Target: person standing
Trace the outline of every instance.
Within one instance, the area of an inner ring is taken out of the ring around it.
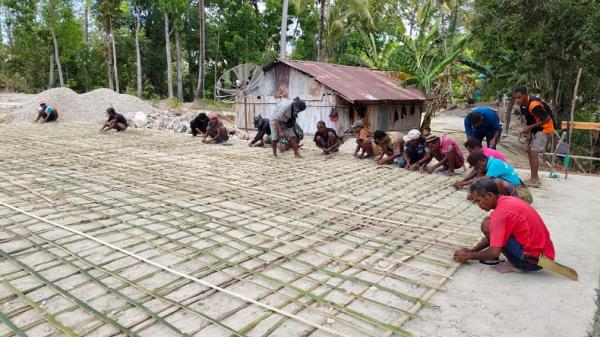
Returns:
[[[500,137],[502,130],[497,112],[490,107],[486,106],[482,106],[474,109],[464,119],[464,126],[467,140],[476,139],[482,142],[485,138],[488,148],[495,149]]]
[[[525,181],[525,184],[532,187],[538,187],[540,183],[539,172],[539,154],[544,152],[549,139],[555,133],[554,122],[549,107],[542,101],[538,98],[529,95],[526,87],[520,86],[514,90],[513,95],[516,103],[520,108],[521,113],[525,119],[526,125],[520,132],[526,134],[528,141],[528,155],[530,166],[531,175],[530,179]]]
[[[297,97],[292,100],[282,100],[276,107],[272,114],[270,121],[270,125],[272,142],[271,143],[274,157],[277,157],[277,144],[280,142],[285,145],[290,144],[294,152],[295,157],[302,158],[299,152],[299,142],[297,138],[295,130],[298,113],[306,109],[306,103],[298,97]]]

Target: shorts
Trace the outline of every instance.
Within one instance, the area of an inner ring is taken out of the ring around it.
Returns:
[[[296,135],[293,128],[290,128],[282,127],[284,134],[282,137],[293,138],[291,137],[296,137]],[[272,129],[271,137],[272,141],[276,141],[281,137],[279,137],[277,129],[274,123],[270,123],[271,131]]]
[[[46,118],[46,122],[56,121],[58,118],[58,113],[54,111],[53,112],[49,114]]]
[[[532,258],[524,255],[523,248],[521,244],[512,236],[510,236],[506,244],[502,249],[502,252],[511,263],[516,267],[524,271],[535,271],[543,269],[537,265],[537,261],[534,261],[535,258]]]
[[[533,135],[529,145],[529,148],[534,152],[541,153],[545,152],[546,146],[548,142],[550,135],[545,133],[542,131],[538,131]]]
[[[116,123],[115,126],[116,129],[120,131],[126,130],[128,126],[126,124],[122,123]]]

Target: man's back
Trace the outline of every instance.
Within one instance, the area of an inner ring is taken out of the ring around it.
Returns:
[[[520,179],[513,167],[502,161],[493,157],[489,157],[487,160],[486,171],[486,175],[492,177],[501,179],[507,181],[513,185],[518,186],[522,184]]]
[[[490,226],[490,247],[495,248],[503,248],[511,235],[522,245],[524,254],[535,256],[542,254],[550,259],[555,259],[555,253],[553,244],[550,238],[550,234],[544,222],[535,209],[524,201],[518,198],[509,196],[499,196],[495,210],[491,213]]]

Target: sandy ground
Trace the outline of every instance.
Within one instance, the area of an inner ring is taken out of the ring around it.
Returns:
[[[556,248],[558,261],[577,270],[581,279],[575,282],[547,272],[501,274],[480,263],[470,263],[459,270],[447,285],[448,291],[434,295],[433,300],[442,304],[439,310],[421,310],[421,319],[411,321],[407,326],[417,336],[557,336],[586,336],[591,332],[596,308],[596,292],[600,271],[600,222],[595,211],[598,205],[600,186],[600,177],[571,176],[566,180],[543,179],[543,188],[533,190],[534,205],[545,220]]]
[[[547,178],[545,171],[542,188],[533,190],[534,204],[548,225],[556,248],[558,261],[574,268],[579,272],[580,279],[577,283],[546,272],[523,274],[500,274],[477,262],[462,266],[444,286],[445,291],[438,291],[430,299],[438,308],[425,308],[418,312],[419,317],[409,321],[403,327],[417,336],[566,336],[600,336],[597,308],[598,294],[596,290],[600,276],[600,222],[593,213],[600,199],[600,178],[571,175],[568,180]],[[434,133],[450,135],[460,141],[465,140],[462,128],[463,109],[439,114],[433,121],[432,128]],[[526,169],[520,171],[521,177],[528,178],[527,165],[523,153],[524,146],[512,131],[499,145],[499,149],[518,167]],[[226,321],[232,323],[237,318],[247,320],[257,308],[250,307],[247,313],[234,314]],[[308,135],[304,147],[314,159],[319,158]],[[300,331],[301,327],[291,323],[279,330],[281,334]],[[341,156],[353,150],[354,144],[352,138],[342,146]],[[6,109],[15,104],[14,96],[0,96],[0,100],[7,103]],[[225,203],[232,200],[230,196],[210,203],[229,205],[231,212],[235,212],[235,207]],[[185,320],[192,318],[176,313],[177,326],[185,326]],[[151,157],[146,144],[137,156],[146,159]],[[194,330],[198,336],[210,336],[212,329]],[[465,191],[460,191],[452,196],[452,202],[464,197]],[[49,334],[57,331],[43,324],[38,327]],[[226,155],[230,160],[239,157],[239,152]],[[469,211],[483,216],[484,212],[470,207]],[[146,194],[155,191],[152,186],[140,197],[147,198]],[[336,166],[330,159],[326,166],[333,170]],[[180,151],[174,156],[181,160],[185,155]],[[160,149],[161,160],[170,161]],[[239,168],[233,165],[234,174],[240,176]],[[596,313],[596,331],[592,332],[594,328],[594,313]],[[471,228],[477,228],[478,224],[474,220]],[[105,298],[101,305],[110,306]],[[158,330],[142,331],[155,333],[160,330],[153,325]],[[154,168],[159,162],[149,162]],[[223,213],[217,213],[212,216],[221,217]],[[82,133],[80,129],[75,130],[75,134]],[[222,302],[225,307],[232,302]],[[219,310],[218,305],[210,310]],[[33,321],[40,318],[28,317]],[[134,164],[130,159],[126,164]],[[344,161],[345,166],[352,161]],[[400,174],[393,170],[392,175]],[[130,241],[136,241],[131,238],[124,238]],[[515,122],[511,130],[517,127]]]

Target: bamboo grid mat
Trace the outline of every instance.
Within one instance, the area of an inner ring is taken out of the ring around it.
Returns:
[[[270,150],[249,148],[243,144],[228,146],[200,144],[200,139],[148,130],[132,129],[122,133],[99,134],[95,126],[61,123],[53,125],[0,124],[0,321],[0,336],[120,336],[365,336],[382,337],[411,335],[401,327],[406,320],[418,317],[419,308],[436,306],[429,301],[459,266],[451,260],[452,251],[458,246],[478,241],[481,212],[450,186],[451,178],[376,167],[372,162],[356,160],[342,152],[330,158],[310,149],[304,150],[305,160],[294,160],[289,152],[277,160],[270,157]]]

